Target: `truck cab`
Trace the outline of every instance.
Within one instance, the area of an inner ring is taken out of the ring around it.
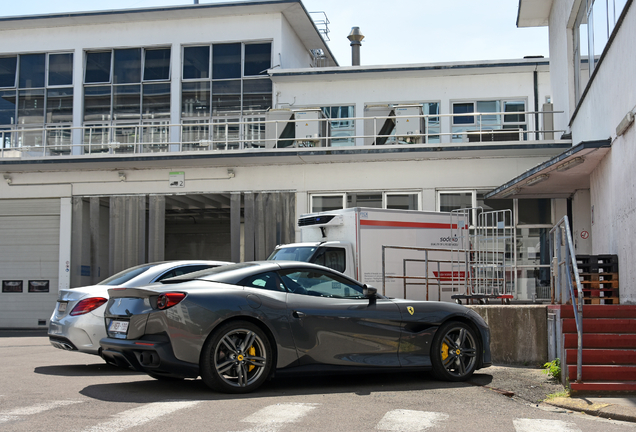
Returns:
[[[321,242],[312,242],[278,245],[268,259],[271,260],[283,260],[309,262],[325,266],[342,273],[352,278],[356,279],[356,267],[353,252],[353,248],[351,244],[343,241],[325,241]]]

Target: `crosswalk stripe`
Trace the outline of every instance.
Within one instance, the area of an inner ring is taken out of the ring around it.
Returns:
[[[423,431],[433,427],[440,422],[449,418],[449,414],[434,412],[429,412],[409,410],[393,410],[386,413],[377,425],[376,429],[384,431],[407,432],[405,431],[414,432]]]
[[[286,403],[267,406],[260,410],[241,420],[241,422],[252,423],[254,426],[246,431],[241,432],[275,432],[287,424],[297,422],[303,417],[316,408],[319,404],[311,403]]]
[[[544,432],[582,432],[575,423],[558,420],[536,419],[515,419],[513,422],[516,432],[535,432],[539,431]]]
[[[85,430],[88,432],[116,432],[139,426],[153,420],[165,415],[170,414],[176,411],[197,405],[201,401],[167,401],[148,404],[119,413],[115,414],[116,418],[110,421],[99,424]]]
[[[51,401],[26,407],[17,408],[7,412],[0,413],[0,423],[16,420],[23,416],[38,414],[59,407],[66,406],[82,402],[83,401],[64,400],[60,401]]]

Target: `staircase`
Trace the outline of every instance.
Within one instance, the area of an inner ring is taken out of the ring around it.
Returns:
[[[573,309],[572,305],[550,306],[550,309],[559,308],[562,322],[563,348],[565,352],[565,360],[562,367],[567,369],[572,392],[591,393],[626,392],[636,392],[636,305],[600,305],[583,305],[583,340],[582,363],[582,383],[576,383],[577,369],[577,335]]]

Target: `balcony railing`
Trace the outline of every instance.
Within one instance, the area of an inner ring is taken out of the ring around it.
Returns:
[[[492,118],[515,115],[517,119],[533,119],[535,114],[544,116],[562,112],[536,112],[479,113],[367,117],[299,119],[292,115],[289,119],[268,120],[266,115],[243,116],[243,120],[229,121],[216,117],[210,122],[183,121],[179,124],[158,123],[144,124],[99,124],[76,127],[63,124],[41,128],[32,128],[25,125],[0,126],[0,158],[46,158],[50,157],[113,154],[120,155],[171,152],[232,151],[263,151],[325,147],[351,148],[360,149],[378,146],[431,145],[439,146],[460,144],[468,146],[486,143],[501,144],[513,142],[526,143],[541,141],[554,141],[564,130],[538,130],[529,122],[493,122]],[[457,119],[468,117],[475,122],[469,125]],[[361,135],[355,131],[367,131]]]

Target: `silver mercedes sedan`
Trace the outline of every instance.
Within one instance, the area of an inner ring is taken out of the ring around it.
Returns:
[[[60,290],[56,307],[51,316],[48,331],[50,343],[55,347],[60,349],[80,352],[97,355],[101,355],[99,340],[107,336],[104,321],[104,314],[105,306],[108,300],[108,288],[129,288],[142,286],[173,277],[231,263],[222,261],[186,260],[142,264],[122,271],[100,282],[96,285]]]

